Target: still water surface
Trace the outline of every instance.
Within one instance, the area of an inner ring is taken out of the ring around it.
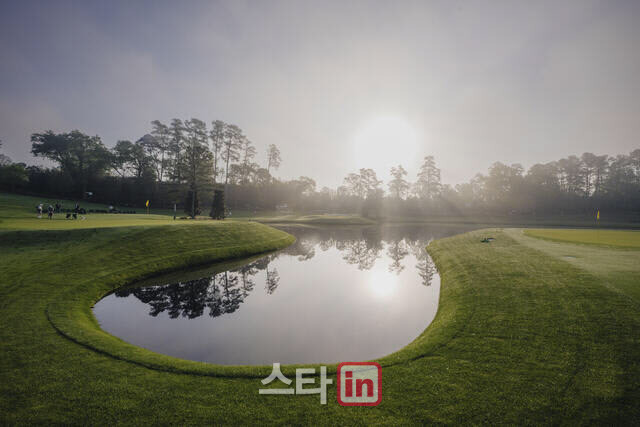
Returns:
[[[95,305],[94,313],[104,330],[133,344],[161,353],[185,359],[223,364],[312,363],[370,360],[396,351],[416,338],[434,318],[437,310],[440,280],[433,263],[424,248],[430,240],[469,231],[469,226],[401,226],[332,228],[278,227],[298,237],[296,243],[285,249],[250,261],[158,277],[108,295]]]

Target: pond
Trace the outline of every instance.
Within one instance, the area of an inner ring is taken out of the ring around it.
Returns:
[[[437,311],[440,281],[433,263],[424,248],[430,240],[469,231],[472,227],[399,225],[379,227],[336,227],[312,228],[299,226],[278,227],[296,236],[297,241],[286,249],[257,258],[159,277],[121,289],[105,297],[94,306],[94,313],[102,329],[128,342],[156,352],[185,359],[223,364],[322,363],[370,360],[400,349],[418,336],[432,321]]]

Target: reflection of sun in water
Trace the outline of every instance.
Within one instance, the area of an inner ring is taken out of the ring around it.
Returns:
[[[391,273],[385,268],[373,268],[367,278],[367,281],[371,294],[378,299],[386,299],[390,297],[395,293],[399,286],[398,279],[398,275]]]
[[[408,121],[400,117],[394,116],[380,116],[369,121],[359,128],[353,139],[353,144],[355,163],[358,168],[373,168],[380,176],[385,176],[391,167],[400,164],[407,165],[419,157],[420,142],[418,133]]]

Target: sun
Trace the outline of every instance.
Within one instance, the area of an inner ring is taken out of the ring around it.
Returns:
[[[418,133],[408,120],[398,116],[381,116],[370,119],[355,132],[352,143],[355,168],[371,168],[375,170],[379,177],[388,177],[390,168],[399,164],[410,169],[418,160],[420,148],[420,142]]]

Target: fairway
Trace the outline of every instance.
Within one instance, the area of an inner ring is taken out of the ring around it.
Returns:
[[[608,246],[620,248],[629,248],[640,249],[640,231],[607,230],[591,229],[527,229],[524,234],[530,236],[554,241]]]
[[[329,386],[328,405],[320,405],[316,396],[259,396],[260,380],[270,372],[270,366],[226,366],[186,361],[158,354],[127,343],[100,330],[90,307],[108,291],[154,273],[276,249],[292,241],[286,234],[258,223],[198,221],[165,224],[149,220],[147,225],[59,231],[1,231],[0,292],[2,299],[0,409],[3,423],[69,423],[82,419],[89,423],[201,423],[220,422],[263,423],[403,423],[578,423],[629,423],[637,419],[640,377],[639,314],[640,251],[552,242],[526,236],[519,230],[482,230],[436,241],[427,247],[443,277],[439,307],[435,320],[418,338],[399,351],[378,360],[383,366],[383,399],[380,405],[365,411],[337,405],[335,390]],[[479,241],[489,233],[495,240],[488,244]],[[291,378],[294,366],[285,366],[283,372]],[[624,254],[623,263],[609,264]],[[572,262],[563,257],[572,253]]]

